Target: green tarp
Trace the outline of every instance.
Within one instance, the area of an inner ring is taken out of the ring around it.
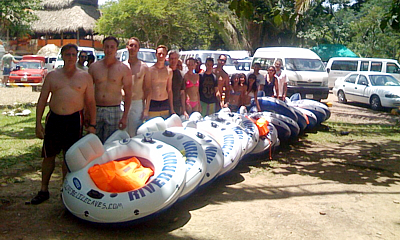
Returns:
[[[353,52],[345,46],[340,44],[322,44],[320,45],[312,48],[311,50],[318,54],[323,62],[327,62],[330,58],[335,57],[359,57]]]

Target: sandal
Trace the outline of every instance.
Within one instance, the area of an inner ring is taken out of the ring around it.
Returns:
[[[37,195],[31,200],[31,204],[32,204],[36,205],[41,203],[49,199],[49,192],[47,191],[39,191]]]

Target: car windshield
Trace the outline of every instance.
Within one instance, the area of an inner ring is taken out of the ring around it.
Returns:
[[[156,63],[157,61],[156,54],[153,52],[141,51],[140,50],[137,54],[138,59],[144,62],[151,63]]]
[[[309,59],[291,58],[286,58],[286,63],[285,68],[286,70],[299,71],[311,71],[324,72],[325,70],[324,64],[320,60],[316,59]]]
[[[21,62],[16,65],[21,67],[19,68],[28,69],[41,69],[41,64],[38,62]]]
[[[371,84],[374,86],[400,86],[400,82],[395,78],[393,76],[383,75],[370,75]]]

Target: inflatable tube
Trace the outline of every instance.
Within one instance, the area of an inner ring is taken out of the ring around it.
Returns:
[[[224,157],[224,164],[219,174],[219,176],[223,175],[228,172],[234,169],[238,163],[240,159],[242,148],[240,139],[236,132],[232,129],[224,124],[214,121],[205,120],[203,121],[197,121],[197,129],[203,130],[205,132],[215,139],[221,146]]]
[[[245,116],[241,114],[237,113],[221,113],[223,114],[223,118],[229,121],[233,122],[237,124],[244,129],[245,133],[246,133],[250,136],[251,140],[247,143],[247,152],[251,152],[254,149],[258,142],[259,138],[259,134],[257,126],[249,119]]]
[[[288,117],[296,121],[298,120],[296,115],[292,108],[289,107],[285,102],[272,97],[260,97],[259,99],[258,97],[259,104],[262,111],[274,112]]]
[[[181,153],[173,147],[158,140],[150,139],[129,138],[109,143],[108,147],[100,156],[88,154],[83,156],[77,151],[73,151],[66,154],[66,161],[70,163],[74,161],[81,161],[85,162],[84,167],[80,169],[75,169],[67,174],[63,186],[62,197],[65,207],[74,215],[84,220],[97,223],[117,223],[134,221],[148,217],[172,205],[179,197],[185,184],[186,171],[186,167],[184,159]],[[134,156],[141,160],[142,166],[151,168],[154,172],[154,176],[150,178],[145,186],[137,190],[119,193],[106,192],[99,189],[93,182],[88,173],[88,169],[96,164],[102,164],[114,160],[122,159]],[[96,136],[93,134],[88,134],[73,145],[75,149],[102,149],[93,143],[98,142],[93,140]]]
[[[65,161],[67,168],[69,172],[74,172],[79,170],[83,168],[92,161],[97,158],[102,156],[105,151],[104,147],[99,138],[94,134],[87,134],[85,137],[79,140],[68,149],[65,156]],[[79,143],[82,142],[82,144]]]
[[[293,106],[294,106],[305,109],[312,112],[316,117],[317,119],[317,124],[320,124],[325,121],[326,117],[326,113],[324,109],[318,106],[304,105],[298,105],[294,103]]]
[[[211,137],[206,133],[198,129],[187,127],[188,128],[173,127],[166,129],[172,131],[181,133],[186,135],[190,137],[194,140],[198,142],[203,149],[206,155],[206,163],[207,165],[204,177],[200,184],[200,186],[204,185],[211,182],[216,178],[223,167],[224,163],[224,157],[221,146]]]
[[[297,108],[296,107],[292,107],[298,118],[298,119],[297,123],[300,129],[300,132],[302,132],[306,129],[307,125],[307,116]]]
[[[244,156],[246,153],[250,152],[249,149],[253,149],[255,144],[251,136],[247,134],[243,128],[237,124],[229,117],[227,113],[215,113],[213,114],[205,117],[204,120],[210,120],[218,122],[224,124],[228,127],[232,128],[236,133],[241,141],[242,150],[240,154],[241,154],[240,158]]]
[[[166,119],[165,120],[166,128],[175,127],[183,127],[182,123],[182,119],[176,114],[172,114],[171,116]]]
[[[297,107],[294,107],[297,109],[307,116],[308,122],[306,129],[306,130],[310,130],[314,128],[317,124],[317,118],[314,113],[306,109],[301,108]]]
[[[139,126],[137,131],[137,135],[143,134],[149,132],[163,131],[166,130],[167,126],[165,120],[161,117],[156,117],[151,119],[146,121],[146,122]]]
[[[136,136],[133,138],[139,138],[141,139],[145,137],[159,140],[172,146],[179,150],[185,159],[187,169],[186,174],[186,183],[184,188],[181,194],[181,198],[187,197],[190,194],[195,190],[203,179],[206,172],[206,155],[203,149],[197,141],[188,136],[184,134],[168,130],[163,131],[165,132],[151,132]]]
[[[257,112],[259,113],[254,113],[250,115],[251,118],[256,119],[260,118],[262,115],[265,119],[266,117],[266,120],[274,125],[278,133],[278,137],[281,142],[283,141],[284,142],[288,141],[291,135],[291,131],[289,127],[286,123],[279,119],[271,116],[263,116],[262,112]]]
[[[326,117],[324,121],[328,120],[330,118],[331,114],[331,112],[328,106],[325,104],[318,101],[313,100],[309,99],[300,99],[302,100],[292,101],[293,104],[299,105],[297,106],[304,105],[317,106],[323,109],[324,109],[325,113],[326,113]]]
[[[290,128],[291,132],[290,138],[296,138],[298,135],[300,131],[300,128],[296,121],[295,121],[292,119],[280,114],[268,112],[261,112],[259,113],[263,115],[261,116],[266,116],[278,119],[282,121]]]

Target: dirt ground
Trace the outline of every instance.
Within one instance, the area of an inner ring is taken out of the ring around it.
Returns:
[[[348,139],[335,143],[326,144],[310,141],[307,136],[274,154],[272,160],[268,160],[268,156],[250,157],[243,159],[233,171],[204,188],[198,190],[185,200],[177,203],[156,218],[135,226],[107,227],[100,227],[81,221],[65,210],[59,196],[60,182],[60,168],[58,167],[51,181],[51,200],[37,206],[23,204],[31,198],[40,186],[40,172],[22,171],[13,183],[3,182],[0,188],[0,239],[201,239],[364,239],[400,239],[400,142],[396,142],[384,140],[377,142],[367,138],[361,141]],[[330,96],[329,101],[333,103],[331,121],[336,120],[361,124],[375,123],[394,124],[400,119],[385,112],[375,112],[362,105],[337,103],[336,97]]]

